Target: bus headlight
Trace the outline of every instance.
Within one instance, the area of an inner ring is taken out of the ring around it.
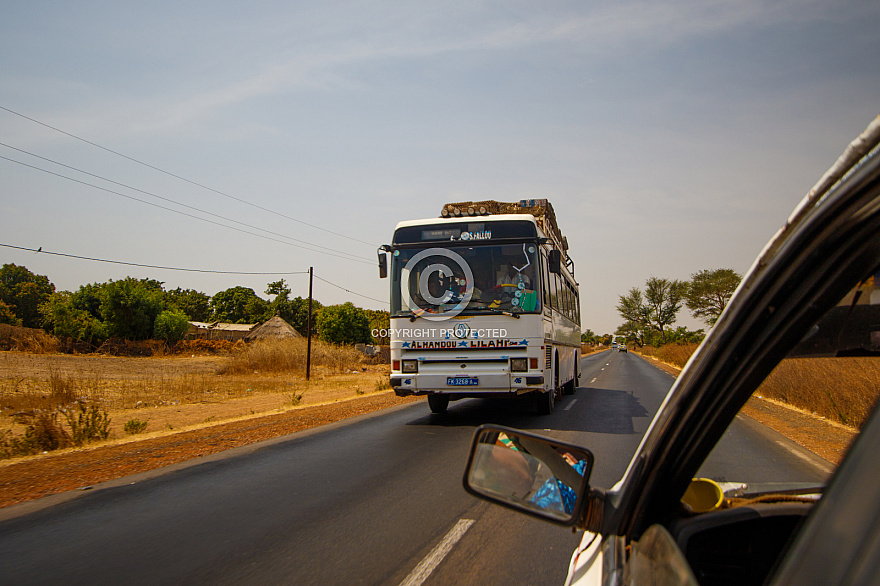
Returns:
[[[510,372],[524,372],[528,371],[528,358],[510,358]]]
[[[402,373],[418,373],[418,360],[402,360]]]

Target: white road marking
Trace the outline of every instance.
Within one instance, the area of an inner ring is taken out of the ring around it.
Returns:
[[[567,411],[576,403],[577,399],[572,399],[570,403],[567,407],[564,408],[564,411]]]
[[[794,449],[780,441],[776,441],[777,444],[791,454],[797,457],[812,466],[819,469],[825,473],[830,474],[834,472],[835,468],[829,464],[829,465],[822,464],[815,459],[808,456]]]
[[[446,535],[443,539],[413,570],[401,584],[400,586],[420,586],[429,576],[462,537],[474,522],[474,520],[466,519],[460,519],[457,523]]]
[[[595,382],[596,382],[597,378],[598,377],[594,378],[590,381],[591,384]]]

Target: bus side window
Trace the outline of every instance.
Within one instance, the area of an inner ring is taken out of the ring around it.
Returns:
[[[551,293],[553,306],[558,310],[562,311],[561,298],[561,290],[560,275],[556,273],[552,273],[553,284],[553,288]]]
[[[573,288],[570,282],[566,281],[567,294],[568,310],[568,314],[570,319],[574,322],[574,309],[573,292]]]
[[[545,306],[552,307],[551,296],[551,284],[548,261],[546,254],[541,255],[542,263],[542,270],[543,274],[542,285]]]
[[[571,308],[568,303],[568,283],[562,275],[560,275],[559,284],[559,291],[562,295],[562,312],[565,317],[571,319]]]
[[[563,313],[567,318],[571,319],[569,293],[569,288],[567,280],[563,277],[561,280],[561,287],[562,299]]]

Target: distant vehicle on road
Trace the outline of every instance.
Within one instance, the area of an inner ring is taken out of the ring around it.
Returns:
[[[739,413],[769,375],[781,377],[793,397],[814,386],[831,397],[853,396],[872,403],[880,386],[880,190],[880,122],[879,116],[819,181],[761,253],[716,324],[677,379],[645,435],[621,481],[606,489],[589,485],[593,458],[588,450],[526,432],[484,425],[476,432],[464,480],[466,489],[479,497],[560,524],[584,530],[583,538],[571,561],[567,583],[580,585],[657,584],[745,584],[796,585],[877,584],[880,562],[880,485],[875,474],[880,465],[880,412],[875,405],[839,467]],[[738,444],[726,445],[730,433],[745,426],[756,431],[758,445],[783,445],[791,466],[761,466],[729,456],[748,453]],[[855,372],[870,372],[862,384]],[[731,477],[732,468],[747,477]]]
[[[627,352],[627,348],[626,344],[622,344],[622,343],[618,345],[618,351],[621,352]]]

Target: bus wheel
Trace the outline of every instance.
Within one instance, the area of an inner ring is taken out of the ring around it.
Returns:
[[[434,395],[428,395],[428,401],[431,412],[437,414],[442,414],[446,412],[450,399],[448,395],[432,394]]]
[[[565,395],[571,395],[575,394],[575,392],[577,385],[577,365],[575,368],[573,375],[573,379],[563,385],[562,390]]]
[[[538,414],[543,415],[548,415],[552,413],[555,403],[555,397],[558,389],[552,389],[546,392],[540,392],[536,393],[536,405]]]

